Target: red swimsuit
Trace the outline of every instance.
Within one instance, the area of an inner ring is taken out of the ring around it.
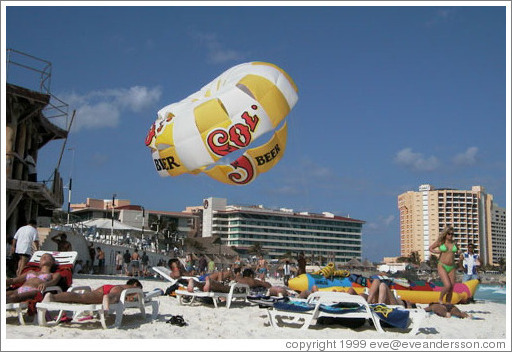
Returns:
[[[103,294],[106,295],[110,293],[110,291],[117,285],[104,285],[102,286],[103,288]]]

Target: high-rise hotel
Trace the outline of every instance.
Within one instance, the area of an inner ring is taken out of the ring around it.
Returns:
[[[267,209],[260,205],[250,206],[227,205],[227,200],[223,198],[209,198],[204,200],[202,237],[221,236],[222,244],[244,250],[251,248],[254,244],[259,244],[269,256],[275,258],[288,252],[294,255],[302,251],[308,256],[321,257],[339,263],[348,261],[354,257],[361,261],[362,249],[361,241],[363,221],[346,217],[342,217],[326,212],[319,214],[313,214],[306,212],[295,212],[291,209],[282,208],[278,210]]]
[[[483,264],[498,264],[499,259],[505,256],[505,211],[493,203],[493,196],[486,193],[483,186],[473,186],[471,190],[435,189],[431,184],[420,185],[418,192],[409,191],[398,196],[398,207],[400,215],[400,250],[401,256],[408,256],[415,251],[419,253],[421,260],[428,260],[430,256],[429,247],[438,237],[443,228],[448,225],[453,225],[455,232],[455,240],[462,251],[466,251],[468,243],[474,243]]]

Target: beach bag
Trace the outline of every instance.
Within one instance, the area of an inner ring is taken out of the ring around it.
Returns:
[[[176,283],[168,287],[165,292],[165,295],[174,295],[174,291],[178,289],[179,287],[179,285],[176,281]]]

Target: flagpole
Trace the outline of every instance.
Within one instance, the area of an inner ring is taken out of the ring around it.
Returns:
[[[111,234],[111,238],[110,243],[112,246],[113,242],[113,238],[114,220],[114,207],[116,194],[113,194],[112,203],[112,217]]]

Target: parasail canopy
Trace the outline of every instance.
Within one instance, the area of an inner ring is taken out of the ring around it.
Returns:
[[[269,171],[282,157],[286,147],[287,127],[285,119],[298,100],[297,87],[289,75],[280,68],[272,64],[263,62],[249,62],[232,67],[200,90],[179,102],[168,105],[159,110],[157,118],[146,138],[145,143],[151,150],[156,170],[162,176],[176,176],[186,173],[194,174],[203,173],[217,180],[228,184],[241,185],[250,183],[261,173]],[[265,134],[271,134],[269,140],[258,146],[253,142]],[[241,154],[232,162],[226,162],[226,157],[232,153]]]

